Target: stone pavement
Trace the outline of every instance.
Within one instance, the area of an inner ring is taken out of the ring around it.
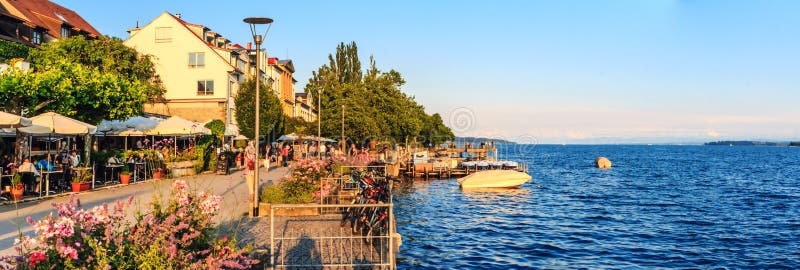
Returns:
[[[190,188],[223,196],[220,212],[215,220],[218,224],[239,219],[248,213],[250,206],[247,189],[242,170],[229,175],[205,174],[178,178],[186,180]],[[29,202],[0,206],[0,256],[12,254],[14,241],[20,234],[27,235],[33,235],[32,227],[24,221],[29,216],[36,220],[52,213],[54,209],[51,204],[69,201],[70,195]],[[167,197],[170,192],[171,185],[174,179],[162,179],[136,183],[126,186],[118,186],[76,194],[84,209],[90,208],[105,203],[112,203],[118,200],[125,200],[134,195],[133,209],[144,209],[154,196]],[[270,172],[265,172],[263,167],[260,175],[262,186],[269,182],[288,174],[288,169],[271,167]]]

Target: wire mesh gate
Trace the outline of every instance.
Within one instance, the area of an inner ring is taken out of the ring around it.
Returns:
[[[310,205],[278,204],[270,206],[270,268],[277,269],[395,269],[396,239],[394,238],[395,224],[393,213],[393,204],[356,204]],[[386,209],[388,213],[388,230],[380,230],[370,231],[362,229],[354,229],[349,226],[342,226],[342,214],[335,214],[314,215],[299,217],[280,217],[275,214],[288,209],[310,211],[314,213],[343,211],[356,209],[373,210],[379,208]]]

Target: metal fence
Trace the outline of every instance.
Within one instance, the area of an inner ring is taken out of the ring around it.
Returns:
[[[275,204],[270,206],[270,255],[269,264],[270,268],[311,269],[329,268],[340,269],[394,269],[396,249],[399,242],[395,237],[395,222],[391,197],[391,182],[389,189],[389,203],[361,204],[353,204],[361,188],[359,181],[353,178],[349,172],[353,169],[375,171],[370,177],[382,180],[386,179],[386,166],[342,166],[338,172],[338,176],[323,179],[332,186],[332,194],[320,197],[318,204],[303,205],[289,204]],[[343,222],[343,213],[362,209],[364,213],[387,213],[387,228],[370,230],[368,226],[354,226],[349,219]]]
[[[276,269],[395,269],[395,259],[397,239],[395,239],[395,223],[392,203],[388,203],[382,204],[346,204],[312,205],[280,204],[270,206],[270,252],[269,267]],[[344,211],[354,209],[379,209],[386,209],[388,213],[388,230],[380,230],[369,232],[364,229],[353,229],[348,222],[342,225],[342,214],[318,214],[326,212]],[[305,216],[280,217],[276,215],[283,211],[301,211],[311,215]]]

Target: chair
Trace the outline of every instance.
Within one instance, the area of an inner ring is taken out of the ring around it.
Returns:
[[[32,193],[33,191],[34,186],[36,178],[35,174],[32,172],[21,172],[21,181],[25,186],[25,192],[28,193]]]

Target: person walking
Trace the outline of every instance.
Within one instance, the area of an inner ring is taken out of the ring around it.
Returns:
[[[250,141],[245,149],[245,153],[244,157],[245,163],[245,174],[247,186],[248,186],[249,200],[252,201],[255,199],[254,188],[256,180],[254,170],[258,169],[257,166],[257,162],[255,159],[256,151],[257,151],[252,141]]]
[[[281,155],[282,157],[282,166],[285,167],[287,166],[288,162],[289,147],[285,145],[284,144]]]

